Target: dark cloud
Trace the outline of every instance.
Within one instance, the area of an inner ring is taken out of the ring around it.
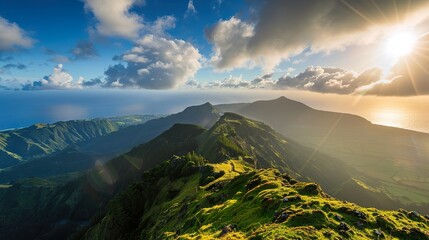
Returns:
[[[272,82],[272,79],[273,73],[268,73],[270,74],[266,74],[259,77],[256,77],[252,82],[253,85],[258,84],[268,81]]]
[[[246,66],[262,65],[265,71],[271,70],[282,60],[301,53],[306,50],[313,52],[328,52],[354,44],[366,44],[376,41],[378,37],[390,31],[396,25],[412,22],[416,24],[428,16],[429,8],[429,1],[425,0],[403,1],[382,0],[372,1],[332,0],[266,0],[259,11],[259,18],[254,22],[246,22],[236,17],[221,21],[207,31],[208,40],[213,43],[215,52],[212,61],[218,69],[229,69]],[[259,5],[261,1],[255,1]]]
[[[381,82],[375,85],[367,91],[367,94],[380,95],[401,96],[424,95],[429,94],[429,35],[426,35],[418,40],[413,52],[399,60],[399,61],[392,69],[387,81]]]
[[[373,68],[365,71],[360,74],[354,72],[339,68],[322,67],[316,66],[318,67],[309,67],[303,72],[295,76],[285,76],[278,79],[273,88],[282,89],[286,89],[290,88],[306,90],[323,93],[351,94],[354,93],[362,87],[372,84],[380,80],[382,75],[381,69]]]
[[[60,64],[69,62],[72,60],[67,56],[66,56],[59,52],[49,48],[43,47],[42,50],[44,54],[51,56],[48,60],[51,62],[58,63]]]
[[[3,65],[3,67],[1,68],[6,69],[15,69],[22,70],[27,68],[27,66],[21,63],[14,64],[10,63],[10,64]]]
[[[81,41],[83,42],[78,42],[74,48],[71,51],[74,60],[86,59],[98,56],[98,54],[92,42],[91,42]]]
[[[101,77],[97,78],[94,78],[88,81],[83,81],[81,84],[82,87],[90,87],[99,86],[103,84],[103,81],[102,81]]]

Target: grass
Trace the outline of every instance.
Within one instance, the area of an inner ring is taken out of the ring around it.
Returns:
[[[119,239],[132,236],[142,239],[372,239],[376,238],[395,239],[429,239],[429,221],[425,217],[405,211],[381,211],[374,208],[364,208],[352,203],[337,200],[327,195],[317,184],[297,181],[275,169],[268,169],[256,170],[241,160],[230,160],[222,163],[201,165],[199,169],[209,165],[213,175],[224,171],[223,175],[202,186],[200,180],[203,176],[200,170],[195,170],[192,174],[173,179],[166,175],[151,183],[157,191],[151,201],[145,204],[146,210],[137,218],[140,222],[137,227],[119,235],[113,235]],[[107,222],[114,221],[110,212],[98,225],[87,232],[87,239],[103,238],[104,234],[111,234],[112,229],[107,229]],[[144,187],[149,183],[139,183]]]

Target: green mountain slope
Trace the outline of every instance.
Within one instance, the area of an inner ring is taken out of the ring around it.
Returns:
[[[47,155],[64,148],[71,144],[87,141],[87,140],[107,134],[117,130],[120,127],[116,124],[106,120],[81,120],[79,121],[74,121],[60,122],[53,124],[37,124],[27,128],[2,132],[0,132],[0,168],[4,168],[23,161]]]
[[[101,164],[110,159],[126,152],[134,147],[147,142],[171,127],[176,123],[187,123],[194,124],[206,127],[210,127],[216,122],[219,117],[216,109],[211,104],[208,103],[198,106],[187,107],[184,111],[164,117],[148,120],[151,117],[159,117],[157,115],[143,116],[114,117],[108,119],[122,128],[107,135],[100,136],[81,143],[77,146],[73,146],[58,153],[40,159],[4,169],[0,173],[0,183],[5,183],[25,177],[42,177],[44,178],[75,171],[80,171],[88,169],[92,167],[96,164]],[[130,125],[139,121],[144,121],[144,124]]]
[[[143,239],[181,235],[185,238],[200,234],[206,237],[219,237],[219,230],[230,224],[237,224],[240,237],[258,235],[262,238],[271,234],[312,234],[320,237],[320,231],[331,232],[332,236],[357,234],[369,238],[375,229],[400,237],[406,235],[421,237],[427,229],[427,221],[418,214],[412,220],[414,213],[381,212],[374,209],[364,209],[349,203],[344,203],[329,197],[315,184],[294,182],[290,177],[296,177],[302,180],[312,179],[320,182],[324,189],[332,191],[343,184],[337,179],[352,180],[349,168],[337,160],[317,153],[276,133],[263,123],[250,120],[234,114],[225,114],[208,130],[190,124],[177,124],[159,136],[104,164],[98,164],[95,168],[74,180],[64,184],[42,187],[36,184],[23,185],[18,183],[0,189],[0,239],[64,239],[74,233],[76,238],[83,237],[105,239],[132,239],[142,235]],[[296,216],[288,224],[272,222],[280,216],[280,211]],[[368,215],[359,225],[350,210],[356,209]],[[331,220],[337,212],[342,215],[344,232],[338,232],[339,221]],[[371,191],[359,184],[355,190],[357,195]],[[256,170],[261,167],[276,167],[287,174],[282,176],[278,170]],[[384,216],[378,221],[374,213]],[[290,202],[295,204],[290,209],[286,208]],[[206,161],[217,163],[207,166]],[[332,205],[331,210],[327,209],[326,204]],[[289,199],[283,203],[284,196]],[[259,190],[252,192],[251,187]],[[31,179],[37,182],[43,180]]]
[[[345,182],[344,186],[348,189],[364,186],[376,193],[378,192],[400,201],[403,206],[409,205],[426,207],[429,203],[429,134],[396,128],[374,125],[362,118],[354,115],[322,111],[311,108],[301,103],[282,97],[274,100],[256,102],[248,104],[234,104],[228,108],[228,105],[218,106],[220,110],[225,109],[230,110],[247,117],[261,121],[269,125],[278,132],[304,145],[340,160],[354,168],[358,174],[353,176],[356,180]],[[351,200],[354,195],[354,191],[338,191],[337,196]],[[360,204],[373,207],[371,198],[361,197]]]
[[[18,181],[12,185],[4,185],[0,190],[0,239],[65,239],[77,229],[87,225],[96,220],[99,213],[103,212],[109,200],[118,192],[122,190],[135,181],[139,180],[144,171],[146,171],[172,156],[183,154],[188,150],[192,151],[196,146],[195,138],[205,130],[197,126],[178,124],[156,138],[104,164],[97,164],[96,167],[74,180],[64,184],[59,184],[44,188],[36,184],[23,185],[19,183],[25,180]],[[31,181],[47,181],[42,179],[32,178]],[[24,227],[28,231],[21,231]]]
[[[161,118],[152,120],[140,125],[128,127],[116,132],[89,142],[84,146],[82,147],[83,151],[95,152],[105,154],[120,154],[130,150],[132,148],[148,141],[152,139],[168,129],[177,123],[192,124],[198,125],[207,128],[211,127],[218,119],[220,115],[214,107],[209,102],[201,105],[188,107],[184,111]]]
[[[134,115],[132,116],[125,116],[104,118],[100,118],[89,120],[83,120],[63,121],[52,124],[38,124],[25,128],[0,132],[0,169],[15,165],[30,160],[46,156],[63,149],[73,144],[80,144],[87,141],[116,131],[123,128],[144,123],[152,119],[161,117],[161,115]]]
[[[132,185],[110,202],[107,214],[92,226],[76,235],[75,239],[239,239],[372,239],[376,238],[399,239],[429,239],[429,220],[413,212],[399,211],[385,211],[363,208],[351,203],[336,200],[323,192],[317,184],[296,181],[288,175],[273,169],[256,170],[242,161],[232,160],[217,164],[204,164],[204,159],[196,155],[189,155],[182,157],[176,157],[162,164],[153,170],[144,174],[142,181]]]

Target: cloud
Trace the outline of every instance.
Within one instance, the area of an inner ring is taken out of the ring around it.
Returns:
[[[224,70],[229,70],[236,67],[243,67],[248,64],[249,60],[246,48],[250,40],[254,35],[254,29],[253,25],[246,23],[235,17],[230,18],[232,19],[218,22],[217,24],[206,30],[206,36],[210,42],[214,45],[214,54],[211,58],[211,62],[215,65],[216,68]]]
[[[103,87],[124,88],[170,89],[181,85],[194,76],[196,72],[200,69],[201,65],[200,61],[202,57],[196,48],[189,43],[182,40],[159,37],[149,34],[137,41],[135,46],[129,51],[124,54],[119,58],[127,64],[125,65],[121,63],[109,67],[105,72],[105,77]]]
[[[73,80],[73,77],[67,72],[63,69],[63,64],[59,64],[53,69],[53,73],[48,76],[46,76],[41,80],[30,83],[23,85],[22,90],[42,90],[65,89],[69,89],[78,88],[80,87],[83,80],[81,77],[76,84]]]
[[[33,46],[34,42],[34,40],[28,36],[28,34],[15,23],[12,23],[5,19],[0,16],[0,51],[14,50],[16,48],[29,48]]]
[[[96,26],[96,29],[99,34],[107,36],[116,36],[125,38],[134,39],[138,38],[140,30],[144,27],[143,18],[135,13],[130,12],[131,8],[136,5],[142,4],[142,1],[134,0],[84,0],[85,8],[94,14],[98,22]]]
[[[19,90],[20,86],[20,82],[16,79],[4,79],[0,77],[0,89],[3,90]]]
[[[11,63],[7,64],[6,64],[1,67],[0,68],[0,73],[2,73],[10,71],[12,69],[23,70],[27,68],[27,66],[21,63],[15,63],[17,64]]]
[[[74,48],[71,51],[74,60],[86,59],[98,56],[98,54],[92,42],[82,41],[80,42],[78,42]]]
[[[42,47],[42,52],[46,54],[51,56],[53,56],[48,59],[49,61],[61,64],[69,62],[72,60],[71,58],[60,53],[52,49],[44,47]]]
[[[235,17],[228,20],[222,20],[209,29],[207,35],[214,48],[213,64],[218,68],[224,70],[256,64],[261,65],[267,73],[283,60],[307,50],[311,53],[322,52],[330,53],[330,51],[342,49],[349,45],[366,44],[373,42],[382,34],[397,26],[406,24],[415,25],[422,21],[429,14],[429,0],[401,1],[382,0],[374,1],[326,0],[304,0],[294,1],[273,0],[264,1],[255,22],[246,22]],[[396,11],[399,9],[407,9],[407,11]]]
[[[64,55],[58,54],[59,55],[55,55],[49,59],[49,61],[61,64],[70,62],[72,60],[69,57]]]
[[[90,87],[99,86],[103,84],[103,82],[101,78],[102,77],[97,77],[99,78],[95,78],[88,80],[90,81],[82,81],[81,84],[82,87]]]
[[[197,13],[197,12],[193,3],[193,0],[189,0],[187,7],[186,13],[185,14],[185,18],[191,15],[193,15]]]
[[[1,68],[6,69],[11,69],[16,68],[14,69],[22,70],[27,68],[27,66],[21,63],[14,64],[10,63],[10,64],[3,65],[3,67]]]
[[[228,77],[220,81],[216,81],[201,83],[196,82],[198,81],[192,80],[187,82],[186,85],[191,88],[208,89],[226,89],[224,88],[235,89],[243,88],[246,89],[271,89],[273,85],[272,74],[268,74],[258,77],[251,81],[244,80],[242,75],[236,76],[231,75]]]
[[[374,83],[380,80],[382,76],[382,72],[381,69],[377,68],[368,69],[360,74],[340,68],[326,67],[322,67],[318,66],[316,67],[310,66],[303,72],[295,76],[289,76],[289,75],[279,78],[277,82],[275,83],[274,88],[279,89],[287,89],[291,88],[323,93],[350,94],[355,93],[356,90],[360,88]]]
[[[413,52],[399,60],[399,61],[391,70],[389,75],[385,81],[381,81],[367,89],[366,94],[377,95],[402,96],[423,95],[429,94],[429,68],[428,70],[429,62],[429,35],[426,35],[418,40]]]
[[[163,17],[158,17],[156,21],[152,23],[147,25],[147,29],[146,30],[152,34],[158,36],[164,36],[166,35],[165,31],[171,29],[175,27],[176,19],[172,16],[161,16]]]

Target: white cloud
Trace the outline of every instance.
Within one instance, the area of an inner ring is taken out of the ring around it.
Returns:
[[[176,19],[174,17],[170,16],[161,16],[163,17],[158,17],[156,21],[147,26],[147,31],[154,35],[158,36],[162,36],[166,35],[165,32],[166,30],[174,28],[175,26]]]
[[[295,76],[291,76],[287,75],[282,77],[275,83],[274,88],[281,89],[289,89],[289,88],[306,90],[315,92],[326,93],[349,94],[356,93],[357,90],[365,86],[369,86],[379,81],[382,77],[382,72],[380,69],[376,68],[369,69],[359,74],[351,71],[340,68],[326,67],[315,66],[317,67],[310,66],[303,72]]]
[[[0,51],[12,50],[18,47],[27,48],[29,48],[33,46],[34,42],[34,40],[28,36],[28,34],[15,23],[12,23],[5,19],[0,16]]]
[[[230,75],[226,78],[220,81],[216,81],[201,83],[196,82],[198,81],[192,80],[187,82],[186,85],[191,88],[208,89],[222,89],[226,88],[235,89],[241,88],[248,89],[271,89],[273,85],[274,81],[272,79],[272,74],[265,74],[265,75],[258,77],[251,81],[244,80],[242,75],[236,76]]]
[[[232,17],[231,19],[219,22],[211,28],[207,30],[206,34],[208,39],[214,46],[214,54],[211,59],[211,62],[219,69],[224,69],[229,70],[236,67],[245,67],[249,63],[250,59],[248,58],[246,49],[249,41],[254,35],[254,29],[253,25],[246,23],[235,17]]]
[[[86,9],[92,12],[98,21],[96,28],[97,32],[103,35],[110,36],[117,36],[132,39],[138,38],[140,30],[144,27],[143,18],[139,16],[135,13],[130,12],[131,7],[138,4],[141,4],[141,1],[135,0],[84,0]]]
[[[174,39],[169,39],[149,34],[135,42],[136,46],[121,56],[121,60],[125,62],[126,66],[122,63],[109,67],[105,74],[106,77],[103,86],[105,87],[128,88],[166,89],[178,87],[194,76],[197,71],[202,67],[200,62],[202,57],[196,48],[189,43],[182,40]]]
[[[220,21],[208,30],[207,36],[214,47],[214,54],[213,61],[215,66],[220,69],[230,69],[245,66],[250,63],[260,65],[265,72],[269,72],[283,60],[307,50],[311,53],[320,52],[328,53],[334,50],[340,50],[350,45],[368,44],[377,40],[379,36],[388,32],[399,25],[411,27],[417,24],[429,15],[429,0],[403,1],[381,0],[375,1],[305,0],[294,1],[271,0],[263,3],[255,22],[245,22],[235,17],[228,20]],[[407,9],[407,11],[396,11],[399,9]]]
[[[186,14],[185,12],[185,17],[187,17],[191,15],[196,14],[197,12],[193,3],[193,0],[189,0],[187,7]]]
[[[42,80],[34,81],[30,83],[25,84],[22,88],[24,90],[46,90],[61,89],[65,89],[80,88],[83,82],[83,78],[79,78],[78,82],[74,82],[72,76],[67,72],[63,68],[63,64],[59,64],[53,69],[53,73],[48,76],[45,76]]]

